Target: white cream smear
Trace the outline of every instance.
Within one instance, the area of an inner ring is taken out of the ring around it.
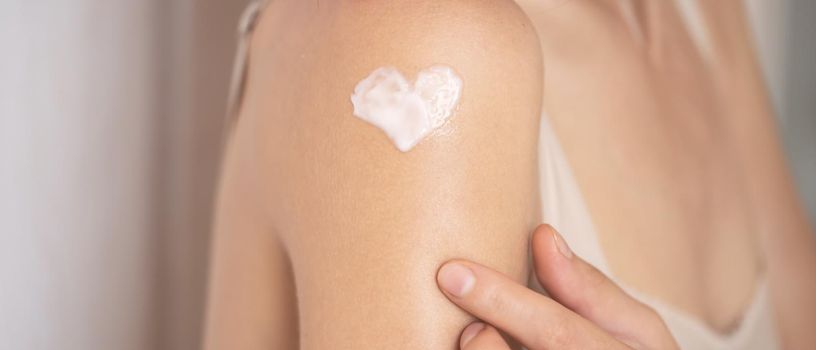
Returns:
[[[351,97],[354,115],[382,129],[400,151],[407,152],[432,131],[441,126],[451,117],[461,96],[462,79],[448,66],[437,65],[425,69],[419,72],[413,85],[394,67],[382,67],[375,70],[367,77],[357,84]]]

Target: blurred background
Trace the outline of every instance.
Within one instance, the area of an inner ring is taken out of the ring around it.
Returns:
[[[98,0],[44,1],[0,0],[0,349],[195,349],[200,346],[212,202],[229,74],[235,43],[235,26],[246,1],[186,0]],[[773,98],[788,154],[812,219],[816,216],[816,22],[816,0],[748,0],[764,70]]]

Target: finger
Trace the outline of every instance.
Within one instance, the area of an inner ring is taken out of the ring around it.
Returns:
[[[676,347],[670,333],[658,314],[649,307],[631,297],[615,283],[594,267],[577,256],[572,252],[564,239],[555,229],[548,225],[540,225],[532,236],[532,249],[536,276],[540,283],[553,299],[599,326],[619,339],[632,346],[667,349]]]
[[[460,338],[460,349],[465,350],[510,350],[509,346],[495,328],[480,322],[474,322],[464,329]]]
[[[625,348],[620,342],[591,323],[556,302],[521,285],[500,273],[473,262],[461,260],[454,260],[444,264],[437,274],[439,286],[447,297],[461,308],[482,320],[504,331],[530,349],[608,349]]]

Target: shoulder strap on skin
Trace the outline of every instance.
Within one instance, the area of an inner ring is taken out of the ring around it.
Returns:
[[[225,129],[229,129],[232,121],[237,114],[243,93],[247,67],[249,44],[251,34],[255,27],[259,16],[261,12],[268,2],[264,0],[255,0],[250,3],[244,11],[240,20],[237,30],[238,41],[236,54],[234,60],[232,75],[229,90],[225,122]]]

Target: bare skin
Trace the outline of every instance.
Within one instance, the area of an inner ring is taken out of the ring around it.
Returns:
[[[548,225],[541,225],[532,233],[531,244],[536,280],[549,291],[547,297],[516,283],[509,278],[478,263],[456,259],[445,263],[437,274],[440,288],[451,301],[483,321],[474,322],[464,329],[460,337],[459,348],[466,350],[510,350],[510,346],[500,335],[496,327],[519,341],[529,350],[560,349],[656,349],[667,350],[679,349],[670,332],[655,311],[630,296],[595,268],[573,253],[560,234]]]
[[[211,349],[371,349],[455,349],[459,331],[474,318],[452,304],[437,290],[434,275],[439,263],[457,256],[477,259],[520,282],[527,280],[527,238],[539,221],[537,161],[538,120],[541,107],[542,60],[536,34],[521,10],[511,2],[467,1],[333,2],[274,1],[264,13],[253,38],[249,77],[244,103],[227,152],[216,233],[207,347]],[[439,131],[405,154],[398,151],[380,130],[351,115],[350,95],[356,83],[378,67],[391,64],[412,80],[419,70],[438,63],[454,67],[466,84],[456,113]],[[260,268],[284,252],[291,259],[293,281],[277,267]],[[293,284],[297,286],[297,311],[284,306],[291,305]],[[435,27],[446,34],[427,36]],[[298,320],[299,334],[290,326]]]
[[[669,2],[644,2],[636,12],[649,19],[628,25],[621,7],[610,2],[572,1],[559,6],[528,11],[538,26],[546,61],[545,109],[552,119],[588,204],[612,269],[622,280],[701,318],[717,331],[728,332],[752,296],[756,281],[764,269],[759,255],[757,216],[749,198],[749,179],[738,146],[744,143],[734,133],[734,124],[748,122],[752,117],[734,109],[735,101],[723,95],[733,72],[718,67],[721,56],[711,63],[705,62],[687,34],[678,13]],[[735,54],[734,60],[744,60]]]
[[[734,328],[753,295],[758,277],[765,273],[770,282],[784,344],[792,348],[811,348],[816,340],[807,328],[814,320],[813,313],[801,310],[816,310],[816,277],[806,271],[816,265],[816,251],[807,219],[798,200],[779,145],[775,123],[757,65],[741,1],[699,2],[705,23],[710,32],[710,52],[706,57],[690,38],[672,2],[619,2],[553,2],[520,2],[536,26],[543,46],[546,69],[544,104],[582,188],[613,271],[622,280],[704,320],[712,329],[725,333]],[[637,19],[634,23],[626,20],[624,5],[631,4]]]
[[[756,64],[739,2],[701,2],[712,37],[711,55],[704,58],[687,35],[676,10],[667,2],[644,2],[635,10],[637,21],[628,21],[620,5],[586,0],[539,2],[482,1],[376,2],[275,2],[266,10],[254,38],[247,94],[226,154],[217,219],[207,344],[209,349],[455,348],[460,330],[473,318],[451,306],[434,284],[435,267],[452,257],[467,258],[491,267],[519,282],[526,280],[527,235],[537,222],[535,152],[538,111],[542,106],[551,119],[588,204],[611,268],[621,280],[696,316],[721,333],[732,329],[752,296],[757,279],[765,273],[770,283],[782,341],[790,349],[814,347],[816,336],[807,328],[816,322],[816,294],[816,279],[809,271],[816,263],[816,249],[781,153],[772,116]],[[433,136],[408,154],[398,154],[378,131],[354,120],[347,97],[355,83],[376,67],[394,64],[410,77],[418,70],[442,60],[459,70],[466,83],[461,108],[444,135]]]

